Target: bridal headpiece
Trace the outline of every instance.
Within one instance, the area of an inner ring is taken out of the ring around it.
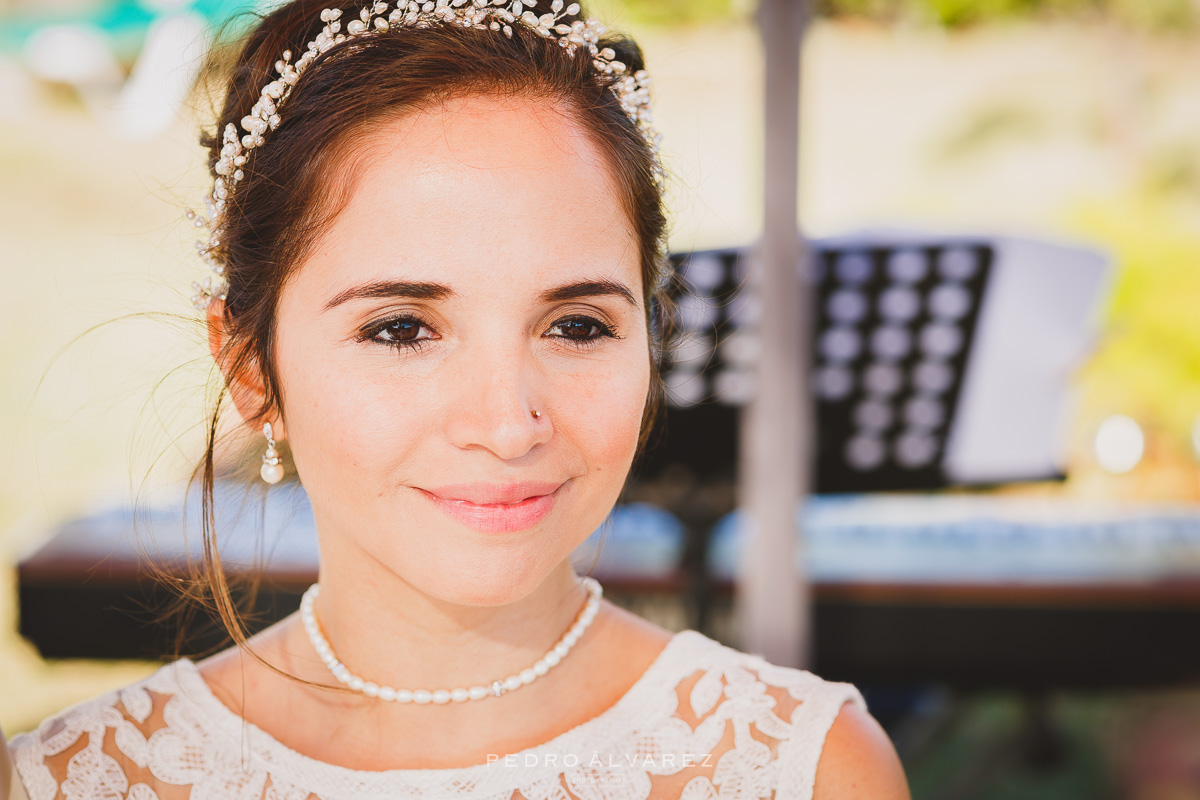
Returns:
[[[208,228],[209,239],[197,242],[197,249],[215,274],[193,284],[192,304],[203,312],[213,298],[224,300],[228,287],[224,265],[213,253],[219,245],[226,202],[240,180],[250,152],[265,145],[267,135],[281,124],[280,110],[303,73],[325,52],[347,40],[374,35],[403,26],[422,28],[438,23],[500,32],[511,38],[514,26],[523,26],[546,38],[554,40],[572,57],[583,49],[597,71],[613,79],[608,85],[647,143],[652,154],[655,183],[662,187],[664,174],[659,160],[660,135],[653,127],[649,92],[650,78],[644,69],[630,72],[612,48],[598,46],[599,38],[606,28],[593,18],[565,23],[562,18],[579,14],[580,6],[574,2],[564,8],[564,0],[551,0],[548,13],[537,15],[532,10],[540,0],[402,0],[396,3],[372,2],[344,26],[341,9],[324,9],[319,16],[325,27],[293,63],[291,51],[284,51],[274,67],[279,77],[268,83],[248,115],[241,119],[240,127],[230,122],[222,133],[222,147],[211,194],[205,198],[206,214],[187,211],[187,216],[197,228]]]

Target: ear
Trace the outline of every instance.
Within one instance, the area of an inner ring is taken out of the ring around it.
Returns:
[[[250,366],[237,371],[233,362],[232,354],[224,351],[229,336],[225,326],[225,302],[214,298],[209,304],[206,314],[209,348],[222,373],[235,405],[246,424],[261,435],[263,424],[270,421],[274,440],[281,441],[286,438],[286,429],[282,419],[267,419],[259,416],[266,394],[261,375],[257,368],[257,359],[252,359]]]

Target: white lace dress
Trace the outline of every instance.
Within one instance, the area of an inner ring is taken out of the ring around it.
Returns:
[[[303,756],[244,720],[215,697],[191,659],[165,665],[141,681],[71,707],[12,739],[9,746],[18,776],[32,800],[178,800],[367,800],[389,798],[435,798],[449,800],[700,800],[709,798],[797,800],[811,797],[817,764],[827,732],[845,701],[866,706],[854,685],[826,681],[806,671],[779,666],[722,644],[692,629],[676,633],[653,663],[614,706],[543,744],[482,764],[458,768],[373,771],[349,769]]]

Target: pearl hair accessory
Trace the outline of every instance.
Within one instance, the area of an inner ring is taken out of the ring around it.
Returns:
[[[266,451],[262,458],[263,464],[260,470],[260,477],[269,484],[276,484],[281,480],[284,474],[284,470],[281,464],[281,460],[275,447],[276,443],[273,437],[273,431],[270,422],[264,424],[263,432],[268,442]]]
[[[579,579],[589,595],[582,610],[567,632],[546,654],[531,666],[502,680],[495,680],[489,685],[476,685],[469,688],[426,690],[398,689],[366,680],[349,672],[348,668],[336,657],[320,630],[312,605],[321,590],[317,583],[312,584],[302,597],[300,609],[302,620],[309,638],[318,654],[337,680],[355,691],[390,702],[426,704],[441,704],[483,699],[490,696],[497,697],[531,683],[538,677],[544,675],[564,658],[593,620],[598,610],[603,587],[592,576],[584,576]]]
[[[615,80],[608,86],[651,149],[655,183],[661,187],[665,179],[659,157],[660,134],[653,127],[649,93],[650,77],[644,69],[630,73],[626,64],[618,60],[612,47],[599,48],[598,40],[606,28],[595,18],[560,24],[561,17],[579,14],[580,6],[573,2],[564,8],[564,0],[550,0],[550,11],[539,16],[531,10],[540,0],[400,0],[392,8],[389,2],[373,2],[361,9],[357,19],[350,20],[342,32],[341,9],[324,9],[319,15],[325,26],[293,64],[291,51],[284,51],[275,68],[280,77],[267,84],[249,114],[241,119],[242,134],[233,123],[227,124],[222,134],[222,147],[211,194],[205,200],[207,215],[200,215],[190,209],[185,214],[195,227],[209,229],[209,240],[196,242],[199,253],[215,274],[192,284],[196,292],[191,299],[196,309],[204,312],[212,299],[225,299],[228,288],[224,266],[214,253],[220,243],[221,217],[234,186],[243,178],[249,152],[264,145],[266,135],[284,122],[279,111],[303,73],[324,53],[347,40],[383,33],[397,27],[425,28],[438,23],[502,32],[511,39],[513,26],[520,25],[556,42],[573,58],[577,49],[585,49],[596,71]]]

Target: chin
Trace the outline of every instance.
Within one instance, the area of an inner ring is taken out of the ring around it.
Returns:
[[[446,556],[445,567],[438,567],[428,563],[425,568],[418,567],[420,574],[406,576],[404,572],[411,572],[413,564],[404,565],[409,569],[398,570],[415,588],[442,602],[465,606],[494,607],[518,602],[537,590],[549,575],[557,569],[561,558],[547,562],[520,551],[489,550],[471,557],[461,553]]]
[[[470,580],[453,583],[443,583],[436,587],[430,587],[429,593],[436,591],[436,597],[441,601],[458,605],[478,607],[498,607],[518,602],[533,592],[540,584],[540,580],[528,581],[514,580],[508,576],[500,576],[495,578],[483,580]]]

